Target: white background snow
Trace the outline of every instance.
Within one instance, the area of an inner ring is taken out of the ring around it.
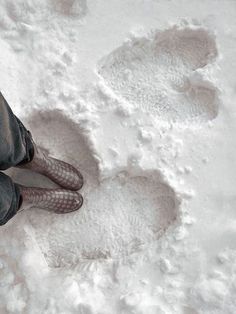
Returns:
[[[236,125],[236,63],[235,54],[236,32],[236,2],[232,0],[178,1],[146,0],[0,0],[0,7],[0,82],[1,90],[14,111],[32,132],[36,142],[48,149],[51,155],[71,163],[82,171],[86,181],[81,193],[85,199],[84,205],[79,212],[61,216],[35,209],[22,211],[6,225],[0,228],[0,313],[55,314],[236,314],[236,147],[235,143]],[[40,175],[14,169],[10,172],[15,181],[34,186],[55,186]]]

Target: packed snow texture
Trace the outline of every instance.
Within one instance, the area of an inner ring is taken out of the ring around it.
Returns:
[[[179,202],[172,188],[165,183],[157,171],[144,171],[138,175],[130,177],[125,171],[120,172],[115,176],[99,182],[99,176],[97,162],[93,157],[92,153],[81,133],[80,128],[57,112],[44,112],[31,117],[29,126],[33,129],[34,137],[40,142],[48,138],[46,146],[55,156],[60,155],[64,160],[72,163],[83,172],[85,179],[85,185],[82,193],[85,199],[82,209],[78,212],[60,216],[43,211],[31,211],[28,216],[29,220],[34,227],[36,239],[49,265],[55,267],[77,264],[80,260],[116,258],[127,255],[139,250],[143,245],[156,240],[164,233],[168,226],[176,223],[178,212]],[[78,157],[74,160],[67,157],[67,152],[73,150]],[[25,171],[25,184],[30,184],[29,173]],[[50,131],[46,128],[50,124]],[[58,138],[53,138],[56,133]],[[15,180],[19,179],[15,174]],[[35,185],[35,179],[31,183]]]
[[[185,28],[180,30],[174,28],[161,32],[156,32],[149,38],[146,37],[129,41],[106,57],[101,62],[98,73],[102,76],[108,85],[114,90],[117,95],[122,97],[129,102],[140,109],[148,111],[162,119],[170,121],[175,120],[183,122],[190,120],[208,121],[216,117],[218,110],[218,105],[219,101],[216,88],[211,83],[204,80],[201,75],[196,75],[196,70],[205,67],[214,60],[217,55],[217,50],[214,39],[210,36],[206,30],[200,29],[193,30],[189,28]]]
[[[32,133],[36,143],[48,150],[49,154],[72,164],[80,170],[86,180],[81,192],[84,198],[84,205],[79,211],[66,215],[58,215],[35,208],[21,211],[6,225],[0,228],[0,313],[59,314],[236,314],[236,261],[235,166],[236,152],[234,135],[236,131],[235,56],[236,7],[233,1],[179,1],[149,0],[145,1],[123,0],[98,1],[74,0],[3,0],[0,4],[0,42],[1,90],[14,111]],[[7,172],[15,181],[29,186],[56,187],[54,183],[41,175],[23,169],[12,169]]]

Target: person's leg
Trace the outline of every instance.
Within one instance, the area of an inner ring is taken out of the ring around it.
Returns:
[[[0,92],[0,170],[4,170],[17,165],[26,163],[32,160],[33,156],[34,150],[31,138],[30,132],[26,130],[26,129],[19,119],[14,115],[11,109],[2,94]]]
[[[43,153],[43,149],[36,146],[32,139],[31,134],[24,126],[20,120],[14,115],[11,109],[1,93],[0,94],[0,170],[5,170],[12,166],[16,166],[28,168],[34,171],[44,174],[63,187],[68,189],[77,190],[81,188],[83,183],[83,178],[79,171],[72,166],[62,161],[53,158]],[[70,212],[78,209],[82,206],[83,198],[79,193],[70,191],[63,190],[43,189],[26,187],[15,184],[9,177],[0,172],[0,225],[5,223],[16,214],[20,207],[26,205],[32,207],[38,207],[60,213]]]
[[[0,91],[0,170],[4,170],[16,165],[28,162],[33,158],[33,147],[30,134],[21,122],[14,114]],[[0,173],[0,225],[4,224],[16,214],[21,204],[22,199],[21,198],[19,186],[14,183],[11,178],[1,172]]]
[[[21,205],[26,208],[37,207],[48,211],[52,211],[55,213],[60,214],[72,212],[78,210],[82,206],[83,202],[83,198],[79,192],[62,189],[56,189],[36,188],[32,188],[19,185],[20,192],[22,196],[23,204]]]
[[[0,92],[0,170],[4,170],[14,166],[18,166],[38,172],[47,176],[52,180],[65,189],[78,190],[83,186],[83,178],[80,172],[71,165],[60,160],[51,157],[46,154],[43,149],[37,146],[33,141],[31,134],[17,117],[13,113],[9,105]]]
[[[14,184],[10,177],[9,177],[1,172],[0,173],[0,225],[3,225],[10,219],[15,215],[20,207],[21,203],[20,189],[18,185]]]
[[[5,173],[0,172],[0,226],[5,224],[18,212],[21,207],[21,204],[25,208],[37,207],[49,211],[60,214],[71,212],[78,210],[83,204],[83,199],[80,193],[74,191],[70,191],[62,189],[54,189],[32,188],[19,185],[13,182],[11,178],[4,174]]]
[[[33,160],[20,166],[20,167],[34,171],[42,174],[46,176],[63,188],[72,190],[76,191],[82,188],[83,182],[83,178],[80,172],[75,168],[71,165],[61,160],[56,159],[48,155],[48,153],[42,148],[34,144],[34,155]]]

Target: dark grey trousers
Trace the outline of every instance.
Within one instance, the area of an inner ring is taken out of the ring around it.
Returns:
[[[13,113],[11,109],[1,93],[0,94],[0,170],[5,170],[11,167],[31,161],[33,157],[33,146],[30,132],[26,130],[26,129],[22,123]],[[19,186],[12,181],[12,179],[0,171],[0,225],[4,224],[16,214],[21,204],[21,200]]]

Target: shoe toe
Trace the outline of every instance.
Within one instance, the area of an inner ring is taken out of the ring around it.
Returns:
[[[61,161],[57,161],[57,171],[53,179],[60,185],[65,188],[74,191],[80,190],[82,188],[83,184],[83,177],[81,173],[74,167],[71,165]]]
[[[73,196],[71,200],[66,202],[66,203],[57,210],[55,212],[59,214],[68,213],[76,211],[80,209],[83,204],[83,198],[81,194],[76,192],[73,192]]]
[[[77,195],[76,199],[75,197],[75,202],[76,206],[75,204],[75,210],[76,210],[80,209],[83,204],[83,198],[81,194],[80,193],[76,193]]]
[[[71,169],[71,182],[68,182],[68,188],[69,188],[74,191],[80,190],[82,188],[84,181],[82,174],[76,169],[74,167],[72,171]]]

